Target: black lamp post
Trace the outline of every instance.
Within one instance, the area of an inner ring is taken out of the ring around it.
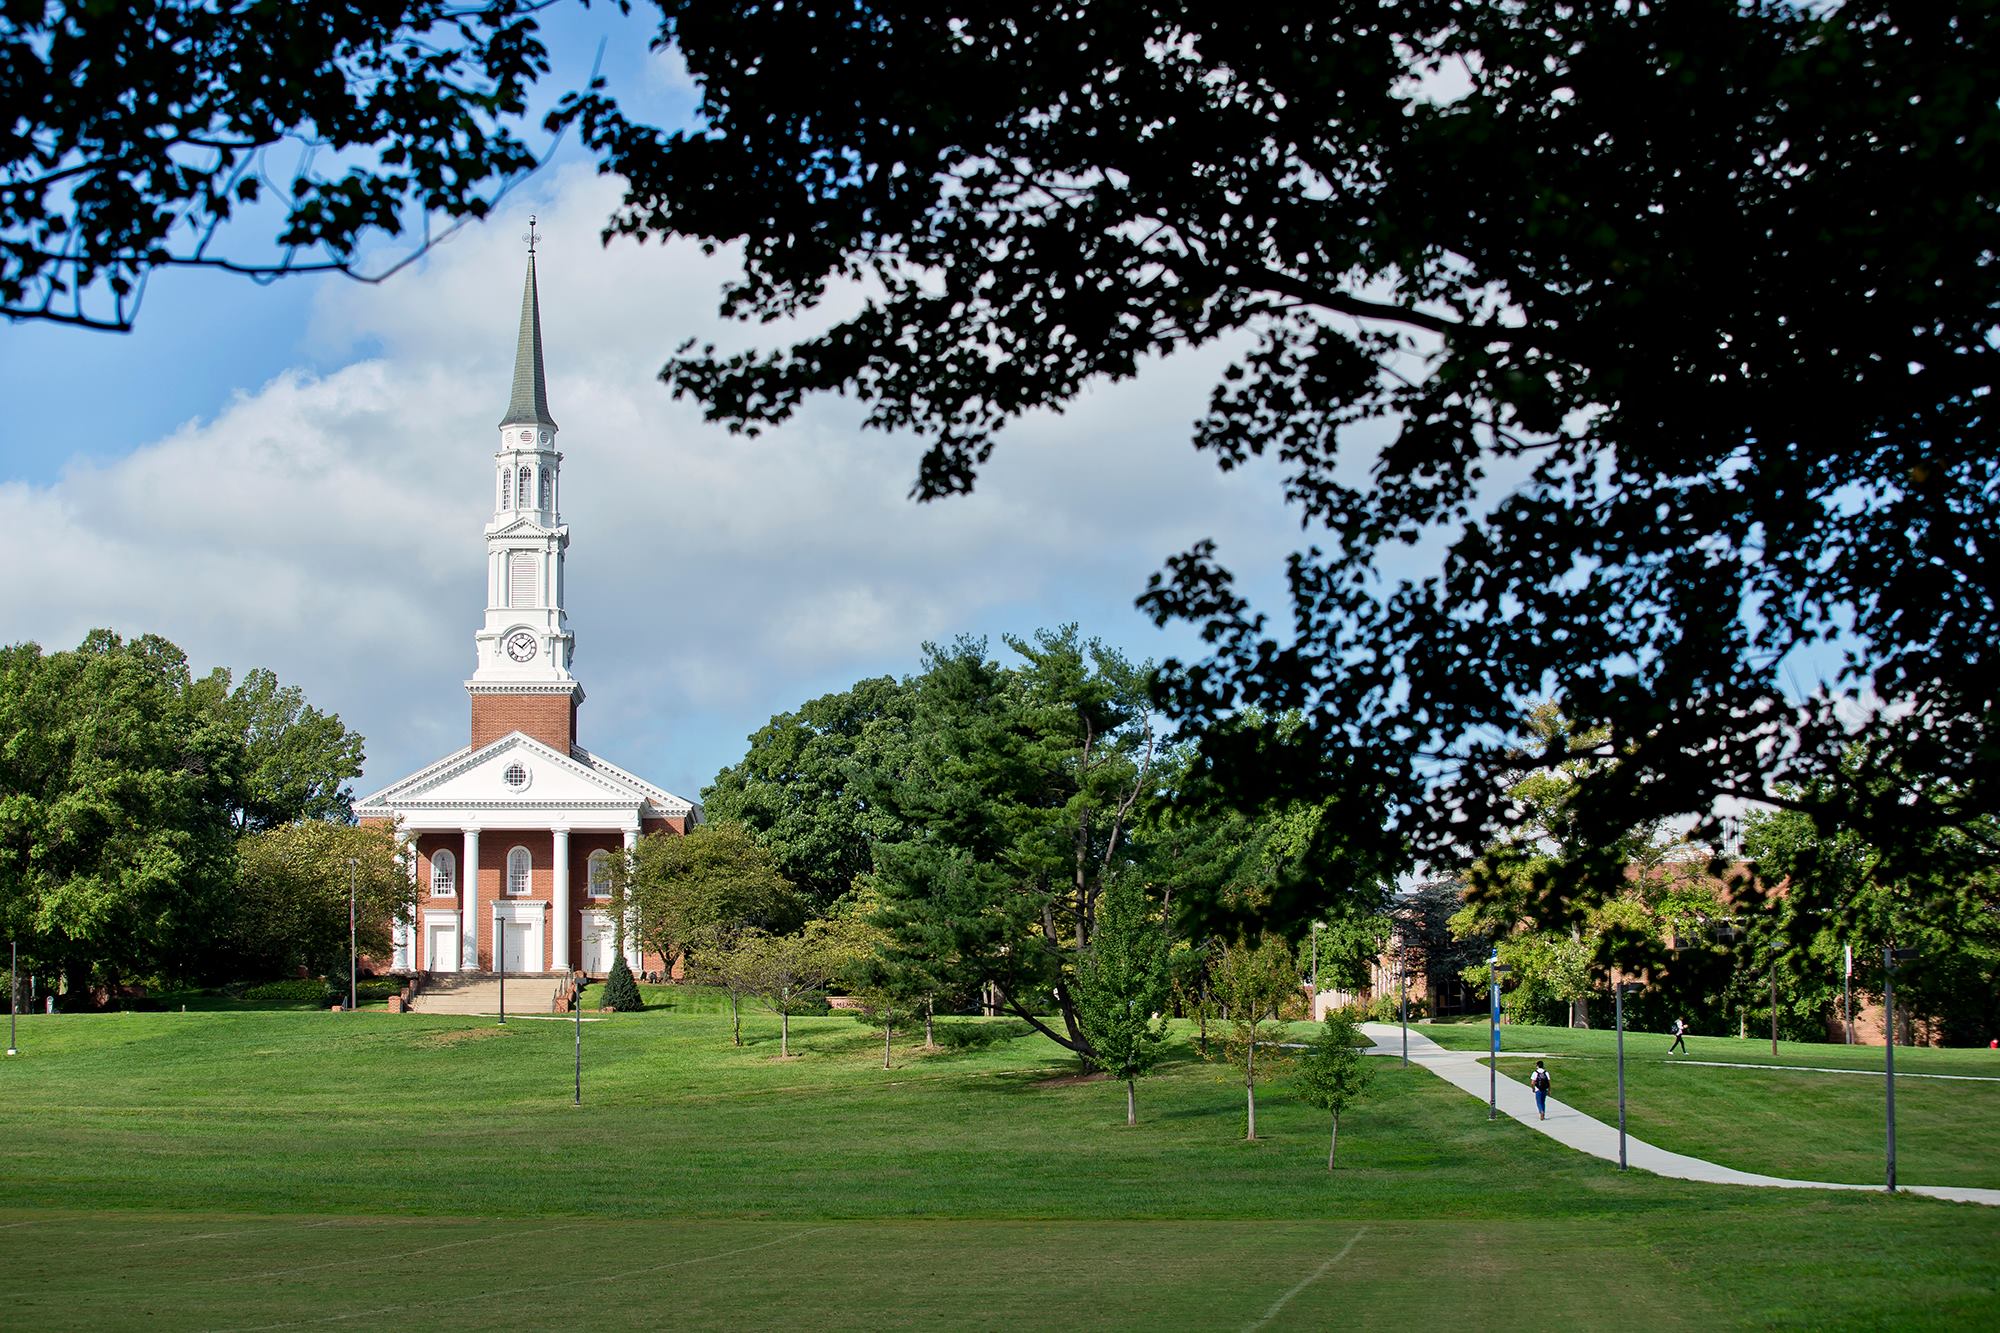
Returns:
[[[1497,1030],[1500,1001],[1500,978],[1511,970],[1510,966],[1497,962],[1497,945],[1492,951],[1489,961],[1490,983],[1489,1034],[1489,1121],[1497,1119],[1497,1058],[1500,1046],[1500,1038]]]
[[[1886,1191],[1896,1192],[1896,1145],[1893,1053],[1895,1044],[1893,997],[1893,980],[1897,963],[1913,959],[1917,953],[1916,949],[1884,947],[1885,1088],[1886,1130]]]
[[[1621,1171],[1627,1170],[1626,1125],[1626,1088],[1623,1037],[1624,1032],[1623,1015],[1623,995],[1629,989],[1642,989],[1641,983],[1621,981],[1614,986],[1617,1036],[1618,1129],[1619,1137],[1618,1165]]]
[[[506,1025],[504,987],[506,971],[505,962],[505,925],[501,907],[497,903],[494,908],[495,935],[493,951],[498,973],[499,989],[499,1025]]]
[[[18,1055],[17,1041],[18,993],[18,943],[10,940],[10,959],[9,980],[10,1002],[10,1032],[9,1043],[6,1053],[9,1057]]]

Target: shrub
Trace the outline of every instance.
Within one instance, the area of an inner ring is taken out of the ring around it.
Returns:
[[[939,1020],[934,1026],[934,1039],[939,1046],[954,1050],[969,1050],[978,1049],[1003,1041],[1010,1041],[1033,1032],[1028,1024],[1017,1018],[987,1020],[983,1019]]]
[[[248,987],[243,993],[243,999],[255,1004],[324,1006],[333,1001],[327,983],[320,979],[304,978],[273,981]]]
[[[621,1012],[634,1012],[643,1009],[643,1002],[635,980],[625,958],[621,954],[616,959],[607,979],[601,1001],[601,1007]]]

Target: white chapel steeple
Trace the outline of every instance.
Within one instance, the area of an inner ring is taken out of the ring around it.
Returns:
[[[530,219],[528,263],[522,299],[510,403],[500,425],[493,477],[494,512],[484,531],[487,550],[488,588],[484,624],[476,635],[476,667],[467,688],[475,694],[475,721],[480,693],[581,695],[572,674],[573,642],[564,611],[564,558],[570,535],[560,516],[560,454],[554,446],[558,428],[547,405],[536,273],[534,219]]]

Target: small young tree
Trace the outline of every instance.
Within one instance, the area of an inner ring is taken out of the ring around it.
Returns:
[[[1209,1020],[1213,1006],[1212,977],[1216,950],[1212,939],[1193,941],[1175,941],[1169,955],[1169,972],[1173,993],[1184,1016],[1194,1017],[1198,1024],[1198,1051],[1204,1061],[1209,1059]]]
[[[767,943],[770,937],[752,927],[743,931],[697,938],[691,941],[687,953],[691,980],[722,990],[730,1005],[732,1020],[732,1045],[742,1047],[741,1012],[744,1000],[759,994],[768,960]]]
[[[1167,1020],[1159,1012],[1166,1004],[1170,983],[1168,942],[1162,925],[1150,917],[1144,897],[1135,880],[1115,880],[1101,899],[1093,943],[1078,962],[1076,988],[1078,1020],[1102,1070],[1127,1084],[1127,1126],[1136,1125],[1136,1079],[1150,1071],[1161,1058]]]
[[[643,1009],[643,1002],[632,973],[624,955],[619,953],[607,978],[600,1007],[619,1012],[635,1012]]]
[[[1327,1167],[1333,1170],[1340,1116],[1366,1086],[1368,1074],[1361,1048],[1369,1043],[1347,1012],[1337,1009],[1329,1011],[1313,1042],[1298,1058],[1294,1079],[1299,1096],[1310,1105],[1329,1112],[1332,1120]]]
[[[867,955],[853,959],[843,977],[849,995],[856,1006],[855,1017],[866,1025],[881,1027],[884,1039],[884,1070],[891,1068],[894,1029],[913,1020],[919,1009],[909,988],[910,974],[885,962],[879,954],[871,950]]]
[[[750,985],[752,997],[760,1006],[781,1018],[781,1059],[789,1059],[789,1017],[821,1007],[826,986],[850,967],[865,948],[847,921],[814,920],[797,934],[782,936],[748,933],[733,952]]]
[[[1274,1022],[1286,1003],[1298,996],[1300,984],[1292,950],[1282,939],[1267,936],[1254,946],[1242,941],[1225,950],[1217,966],[1217,989],[1232,1025],[1229,1053],[1244,1068],[1246,1099],[1246,1140],[1256,1140],[1255,1091],[1258,1044],[1274,1045],[1283,1034]]]

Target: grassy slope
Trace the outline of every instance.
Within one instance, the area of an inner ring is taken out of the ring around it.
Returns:
[[[1259,1104],[1263,1143],[1241,1143],[1241,1088],[1224,1072],[1185,1059],[1140,1086],[1140,1128],[1124,1129],[1122,1089],[1101,1083],[1042,1086],[1070,1064],[1037,1037],[875,1068],[876,1038],[850,1019],[794,1020],[798,1060],[775,1062],[775,1022],[747,1015],[753,1045],[731,1050],[724,1015],[625,1014],[586,1024],[585,1107],[568,1106],[572,1028],[565,1023],[361,1015],[192,1013],[39,1019],[23,1025],[24,1056],[0,1065],[0,1301],[35,1324],[166,1327],[402,1316],[475,1328],[521,1322],[524,1309],[587,1323],[771,1323],[806,1294],[816,1325],[879,1328],[908,1322],[1250,1324],[1359,1234],[1352,1252],[1286,1303],[1272,1326],[1463,1320],[1492,1307],[1540,1310],[1543,1323],[1601,1322],[1605,1311],[1657,1323],[1990,1323],[2000,1318],[2000,1214],[1923,1200],[1704,1188],[1611,1171],[1510,1123],[1487,1125],[1476,1103],[1423,1072],[1378,1063],[1375,1087],[1343,1125],[1341,1170],[1322,1170],[1325,1119],[1272,1088]]]
[[[1881,1046],[1857,1046],[1781,1041],[1774,1057],[1768,1038],[1689,1036],[1685,1056],[1667,1054],[1672,1038],[1661,1033],[1626,1031],[1626,1061],[1712,1061],[1880,1071],[1885,1063]],[[1580,1029],[1510,1025],[1502,1026],[1502,1055],[1527,1052],[1613,1056],[1617,1034],[1608,1028]],[[1973,1075],[2000,1078],[2000,1051],[1976,1048],[1897,1047],[1897,1071]],[[1411,1024],[1411,1032],[1420,1032],[1448,1049],[1486,1051],[1489,1030],[1485,1024]]]
[[[1627,1123],[1629,1132],[1657,1145],[1747,1170],[1797,1178],[1874,1184],[1884,1179],[1884,1085],[1879,1077],[1627,1061]],[[2000,1189],[2000,1084],[1900,1078],[1897,1090],[1899,1178],[1903,1183],[1970,1185]],[[1617,1115],[1616,1061],[1592,1056],[1549,1061],[1557,1098],[1611,1124]],[[1502,1056],[1500,1070],[1525,1082],[1533,1061]]]

